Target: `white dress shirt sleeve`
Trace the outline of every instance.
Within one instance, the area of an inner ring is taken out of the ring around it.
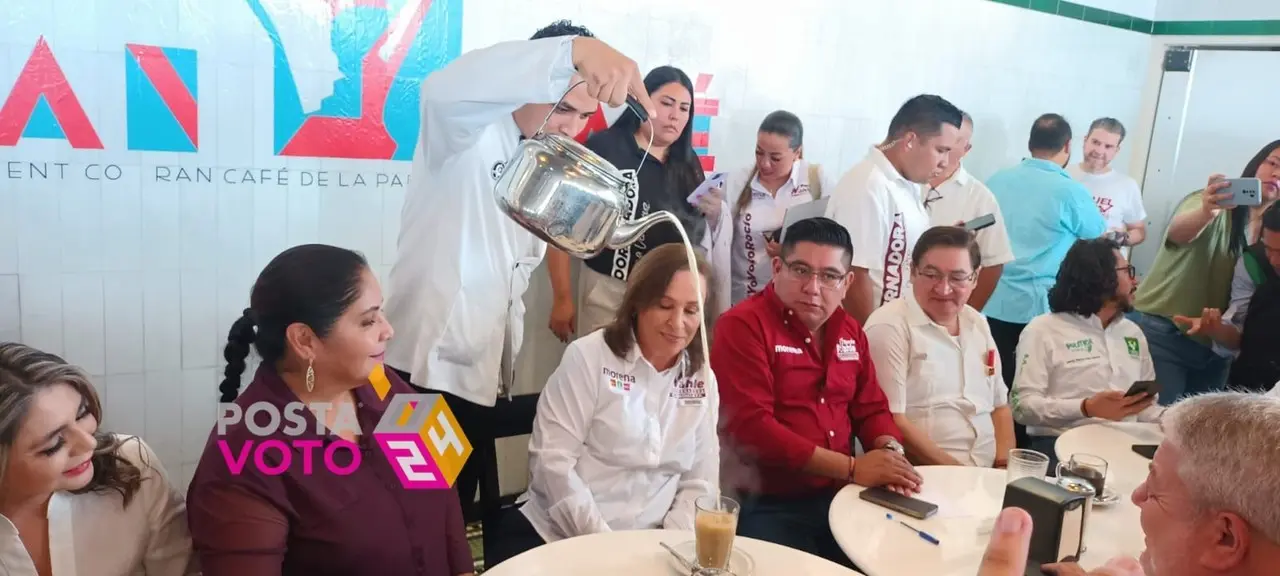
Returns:
[[[425,79],[420,90],[423,110],[421,136],[430,146],[442,146],[448,150],[464,150],[481,130],[522,106],[531,103],[554,103],[567,91],[576,70],[572,60],[573,37],[558,37],[534,40],[505,42],[465,53]]]
[[[568,347],[560,364],[550,377],[539,399],[529,449],[531,475],[530,490],[536,492],[548,505],[548,516],[556,533],[569,537],[611,531],[597,506],[588,486],[576,471],[577,462],[585,447],[600,384],[590,370],[579,340]]]
[[[697,498],[707,495],[717,495],[719,491],[719,438],[717,433],[718,411],[719,404],[718,385],[708,365],[702,371],[710,376],[708,391],[708,410],[699,423],[695,438],[695,455],[693,465],[679,480],[677,492],[671,508],[663,518],[663,529],[693,531],[696,509],[695,502]]]
[[[852,266],[874,272],[882,269],[885,255],[890,223],[885,219],[892,216],[890,208],[881,200],[888,195],[887,191],[872,188],[877,186],[858,179],[851,180],[847,179],[848,183],[836,193],[828,210],[831,218],[846,228],[850,235],[853,245]]]
[[[200,571],[196,558],[192,553],[192,543],[187,522],[184,496],[173,487],[157,455],[138,437],[126,440],[121,449],[129,451],[138,450],[137,459],[133,461],[142,474],[142,484],[131,506],[146,506],[150,530],[143,562],[145,574],[170,575],[199,575]]]
[[[1044,325],[1033,322],[1022,332],[1017,349],[1018,364],[1013,385],[1013,411],[1015,419],[1026,426],[1053,428],[1065,428],[1084,418],[1081,408],[1081,399],[1064,399],[1055,397],[1049,393],[1051,350],[1050,334]]]
[[[988,333],[989,349],[995,351],[993,364],[994,368],[994,373],[993,377],[995,384],[993,387],[993,408],[999,408],[1008,405],[1009,387],[1003,378],[1003,371],[1001,358],[993,341]]]
[[[890,411],[895,414],[905,414],[907,405],[907,383],[909,368],[908,327],[902,322],[892,321],[878,321],[877,316],[888,309],[882,307],[872,314],[865,331],[877,378],[887,399]]]

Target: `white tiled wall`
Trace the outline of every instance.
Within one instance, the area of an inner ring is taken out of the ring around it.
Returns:
[[[156,165],[281,168],[339,173],[409,173],[405,162],[278,158],[272,155],[271,45],[243,0],[159,0],[130,3],[101,0],[9,0],[0,18],[0,98],[6,95],[39,35],[45,35],[107,149],[102,151],[71,150],[65,141],[28,139],[0,150],[0,339],[17,339],[65,356],[91,372],[105,399],[107,427],[144,436],[179,479],[188,478],[213,420],[223,343],[230,324],[245,306],[252,280],[269,259],[287,246],[316,240],[362,250],[382,275],[393,261],[402,189],[316,187],[210,183],[157,183],[152,172]],[[922,91],[942,94],[973,114],[978,126],[969,168],[982,177],[1023,157],[1028,126],[1039,113],[1062,112],[1081,128],[1101,114],[1135,122],[1151,44],[1148,36],[1022,10],[983,0],[791,0],[784,9],[746,10],[732,0],[652,0],[642,3],[534,0],[464,0],[463,50],[528,35],[552,18],[573,18],[649,67],[667,63],[714,76],[708,96],[720,99],[720,113],[711,123],[711,149],[721,170],[749,163],[756,125],[770,110],[787,107],[807,121],[806,157],[841,171],[854,163],[881,137],[901,101]],[[125,145],[123,60],[125,42],[189,48],[199,50],[200,152],[192,154],[130,152]],[[520,388],[537,390],[563,350],[545,331],[548,289],[543,276],[527,296],[531,306]],[[25,162],[67,162],[66,180],[28,180]],[[87,164],[121,165],[118,181],[91,181],[79,174]],[[523,482],[523,452],[516,452],[503,472],[508,490]],[[20,162],[19,178],[10,178],[5,162]]]
[[[1157,20],[1271,20],[1280,19],[1280,3],[1273,0],[1159,0],[1156,12]]]

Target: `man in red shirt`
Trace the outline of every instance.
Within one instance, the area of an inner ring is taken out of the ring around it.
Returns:
[[[785,231],[779,257],[773,258],[773,281],[765,290],[734,307],[716,322],[710,363],[718,378],[721,399],[722,484],[728,495],[739,498],[741,505],[738,533],[802,550],[848,566],[853,566],[834,541],[827,519],[829,506],[837,490],[851,482],[864,486],[885,486],[904,495],[919,492],[921,478],[902,454],[901,436],[876,377],[862,327],[840,307],[851,276],[852,244],[846,228],[826,217],[798,221]],[[867,452],[855,459],[851,444],[854,431]]]

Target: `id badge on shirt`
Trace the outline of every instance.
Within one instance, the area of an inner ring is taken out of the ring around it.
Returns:
[[[669,397],[676,398],[679,402],[679,406],[702,406],[706,404],[707,393],[705,381],[700,379],[685,377],[677,378]]]

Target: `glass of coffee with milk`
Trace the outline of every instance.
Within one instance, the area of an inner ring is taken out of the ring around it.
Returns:
[[[697,562],[699,567],[725,570],[729,568],[729,562],[737,526],[740,505],[735,501],[725,496],[701,496],[695,500],[695,537]]]

